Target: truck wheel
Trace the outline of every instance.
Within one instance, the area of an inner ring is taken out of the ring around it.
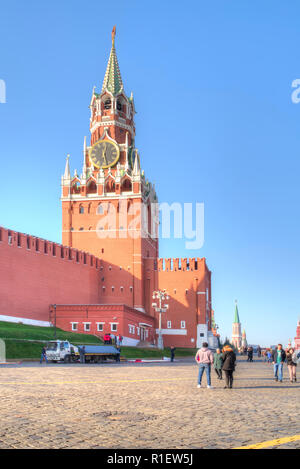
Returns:
[[[64,363],[71,363],[71,356],[70,355],[66,355],[64,358]]]

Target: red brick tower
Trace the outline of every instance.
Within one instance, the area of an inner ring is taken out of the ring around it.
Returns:
[[[132,92],[130,98],[125,94],[115,49],[115,27],[112,32],[112,46],[101,92],[96,93],[94,88],[90,105],[91,114],[90,123],[91,140],[89,147],[84,139],[82,174],[78,175],[77,171],[71,176],[68,157],[62,183],[62,216],[63,226],[62,241],[65,245],[89,252],[102,259],[107,268],[101,293],[105,296],[105,284],[115,283],[122,278],[123,285],[129,282],[130,288],[126,289],[126,296],[114,294],[106,297],[108,301],[115,303],[119,301],[140,310],[153,314],[151,308],[151,294],[157,285],[155,265],[158,254],[158,217],[151,209],[157,200],[154,186],[145,179],[144,173],[140,167],[140,157],[135,145],[135,127],[134,120],[135,108]]]
[[[235,347],[239,349],[241,347],[242,343],[242,338],[241,325],[239,317],[237,302],[236,300],[235,309],[235,314],[234,321],[232,325],[232,337],[231,342]]]

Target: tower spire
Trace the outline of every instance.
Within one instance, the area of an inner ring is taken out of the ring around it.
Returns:
[[[238,312],[237,299],[235,302],[235,312],[234,323],[240,324],[239,314]]]
[[[64,179],[70,179],[70,167],[69,162],[70,154],[68,154],[66,158],[66,162],[64,175]]]
[[[108,91],[115,96],[120,93],[123,89],[123,84],[121,76],[115,48],[115,44],[116,26],[113,27],[112,34],[112,46],[105,75],[102,88],[102,92]]]

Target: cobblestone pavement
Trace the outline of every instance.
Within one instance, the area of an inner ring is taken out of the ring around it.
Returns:
[[[300,434],[300,383],[289,384],[285,365],[283,383],[275,383],[272,377],[272,366],[260,361],[249,363],[240,358],[235,375],[234,390],[223,389],[224,381],[218,381],[213,371],[212,378],[215,389],[197,389],[197,366],[192,360],[174,363],[152,364],[61,365],[31,364],[0,367],[1,413],[0,430],[0,448],[216,448],[232,448]],[[282,447],[300,448],[300,441]],[[205,375],[202,382],[206,385]]]

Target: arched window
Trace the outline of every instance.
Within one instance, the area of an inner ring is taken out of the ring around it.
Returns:
[[[117,102],[117,110],[122,111],[122,103],[119,99]]]
[[[128,192],[132,191],[132,185],[131,181],[127,178],[122,182],[122,192]]]
[[[79,181],[75,181],[72,185],[71,192],[72,194],[76,194],[80,193],[80,183]]]
[[[104,209],[102,204],[100,203],[97,208],[96,213],[98,214],[102,214],[104,213]]]
[[[84,214],[84,208],[81,204],[79,207],[79,214]]]
[[[104,104],[104,109],[108,110],[111,109],[111,100],[112,99],[109,98],[105,99]]]
[[[87,193],[89,194],[98,192],[97,191],[97,186],[95,182],[95,180],[94,182],[93,180],[89,182],[87,186]]]
[[[105,185],[105,190],[108,194],[109,193],[115,192],[115,183],[113,179],[108,179]]]

